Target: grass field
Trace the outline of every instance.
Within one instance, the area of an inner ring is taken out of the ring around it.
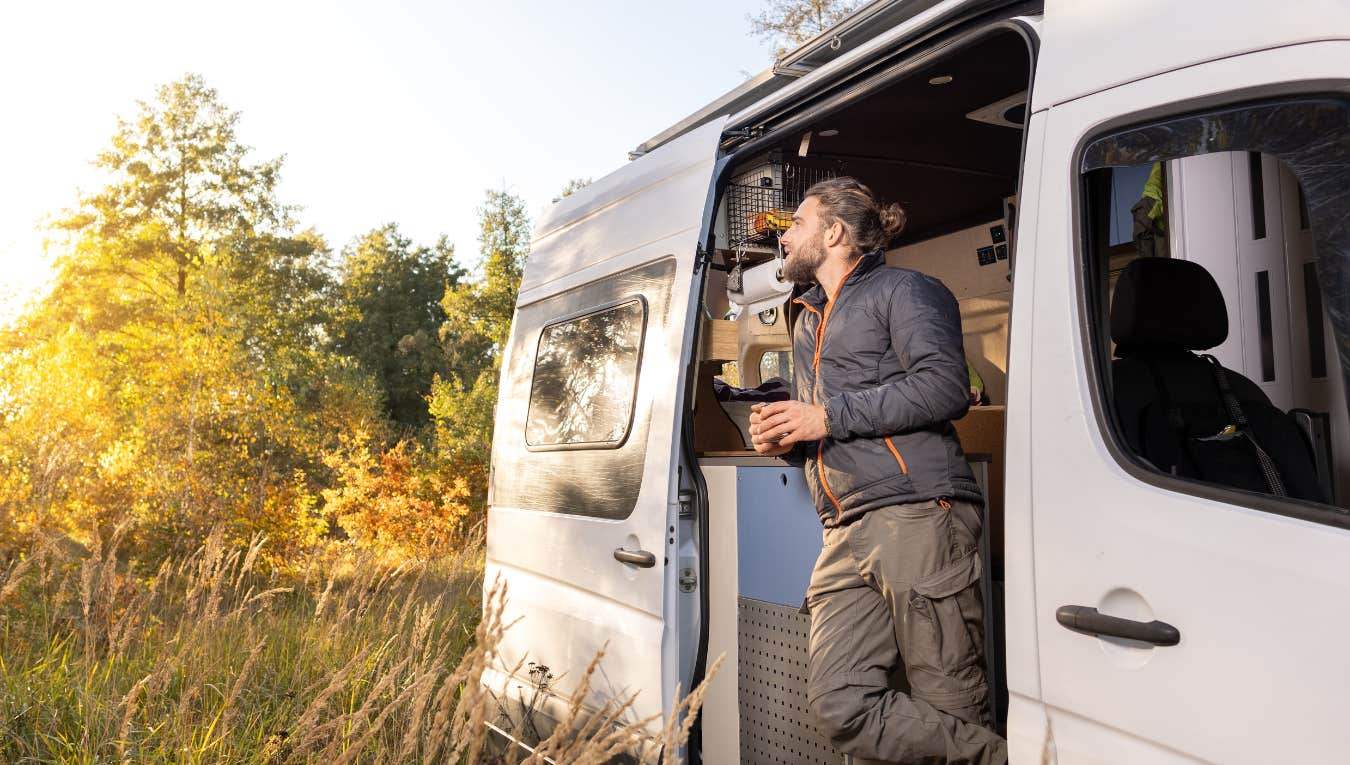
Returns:
[[[267,557],[263,540],[231,548],[217,534],[192,555],[165,563],[151,576],[140,575],[118,555],[118,538],[97,541],[87,549],[62,538],[47,538],[0,572],[0,763],[202,762],[213,763],[487,762],[509,759],[483,750],[486,717],[492,714],[478,680],[506,626],[499,618],[506,593],[492,587],[483,608],[482,542],[436,560],[391,562],[342,546],[324,547],[284,569],[259,565]],[[627,710],[621,700],[596,714],[581,710],[582,691],[573,697],[572,716],[525,761],[600,762],[644,742],[638,727],[611,725]],[[677,712],[647,749],[663,750],[670,763],[689,731]],[[701,692],[685,697],[683,709],[698,709]]]

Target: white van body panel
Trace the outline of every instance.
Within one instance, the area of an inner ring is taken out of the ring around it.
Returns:
[[[709,630],[708,651],[709,665],[719,657],[724,661],[722,667],[710,682],[702,710],[703,752],[708,763],[732,759],[740,752],[741,742],[739,685],[737,596],[739,591],[738,566],[727,564],[737,559],[738,535],[736,499],[737,495],[737,468],[733,466],[705,466],[702,470],[709,496],[722,498],[717,512],[709,513],[709,554],[716,571],[709,584]]]
[[[1045,136],[1046,113],[1035,113],[1028,121],[1024,169],[1019,197],[1020,207],[1016,224],[1015,278],[1009,337],[1009,374],[1004,456],[1004,546],[1006,551],[1031,550],[1033,538],[1032,507],[1033,488],[1031,467],[1034,454],[1031,368],[1021,360],[1031,358],[1034,343],[1032,306],[1035,288],[1037,219],[1040,203],[1042,146]],[[1036,626],[1036,596],[1032,555],[1006,554],[1004,560],[1005,636],[1005,660],[1009,697],[1008,735],[1010,759],[1038,761],[1045,743],[1045,714],[1040,704],[1041,691]]]
[[[1081,0],[1046,0],[1041,49],[1031,107],[1033,111],[1170,70],[1253,51],[1320,40],[1350,39],[1350,7],[1342,0],[1301,0],[1297,3],[1275,4],[1261,0],[1230,0],[1226,2],[1173,2],[1166,0],[1131,0],[1120,2]]]
[[[509,586],[505,620],[520,619],[501,642],[501,664],[493,678],[522,661],[547,666],[553,692],[567,695],[596,654],[603,650],[605,658],[592,681],[591,701],[596,704],[640,691],[625,719],[636,720],[670,712],[677,676],[678,626],[672,617],[676,553],[673,529],[679,511],[675,492],[679,403],[683,347],[691,334],[687,322],[697,243],[723,123],[719,120],[590,185],[545,219],[525,269],[511,349],[505,364],[503,389],[518,360],[532,367],[540,332],[521,336],[521,310],[566,291],[644,265],[671,258],[676,262],[664,310],[648,314],[635,395],[634,417],[651,412],[640,489],[630,516],[617,520],[504,505],[502,492],[494,490],[488,514],[486,580],[490,586],[499,577]],[[504,396],[499,400],[493,449],[494,481],[506,454],[523,452],[528,400]],[[644,569],[615,560],[616,548],[653,552],[657,565]],[[536,460],[568,452],[535,453]],[[587,481],[606,481],[606,475],[593,475]]]
[[[1047,707],[1059,762],[1139,761],[1252,763],[1345,761],[1345,690],[1350,684],[1343,644],[1350,627],[1350,580],[1344,573],[1350,555],[1350,531],[1166,490],[1133,478],[1110,455],[1093,413],[1077,296],[1074,212],[1077,148],[1105,124],[1138,112],[1185,111],[1194,103],[1240,100],[1243,93],[1347,86],[1350,42],[1319,42],[1271,49],[1170,72],[1050,108],[1041,171],[1041,209],[1035,249],[1034,345],[1018,363],[1032,375],[1030,411],[1034,413],[1031,507],[1034,545],[1008,548],[1008,560],[1035,550],[1035,593],[1042,696]],[[1057,607],[1084,604],[1116,617],[1172,623],[1183,636],[1178,646],[1157,648],[1076,634],[1056,623]],[[1008,644],[1016,644],[1014,615],[1010,601]]]
[[[708,201],[709,183],[725,119],[717,119],[684,135],[658,150],[639,158],[561,200],[539,221],[520,289],[519,305],[525,305],[606,274],[643,263],[640,248],[673,236],[686,235],[693,244]],[[692,263],[693,249],[686,254]]]

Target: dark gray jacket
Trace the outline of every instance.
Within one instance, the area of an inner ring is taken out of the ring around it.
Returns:
[[[818,284],[796,301],[803,307],[794,330],[794,374],[797,400],[816,402],[827,409],[832,436],[802,446],[806,476],[823,523],[828,526],[847,524],[873,508],[946,497],[981,501],[981,495],[950,421],[964,416],[968,407],[969,374],[965,358],[958,305],[952,293],[938,280],[918,272],[885,266],[882,249],[864,255],[839,285],[831,301]]]

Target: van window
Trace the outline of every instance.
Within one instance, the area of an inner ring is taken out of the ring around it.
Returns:
[[[652,404],[661,383],[651,368],[669,369],[664,334],[670,323],[670,294],[677,262],[669,257],[598,279],[517,308],[498,401],[498,424],[492,439],[491,501],[494,506],[542,512],[552,512],[619,520],[630,516],[641,492]]]
[[[790,383],[792,382],[792,350],[775,350],[765,352],[761,355],[759,363],[760,381],[764,382],[773,378],[780,378]]]
[[[623,442],[631,421],[646,310],[641,300],[634,299],[606,309],[549,325],[541,333],[536,357],[526,430],[526,443],[531,446],[583,445],[610,446]]]
[[[728,361],[721,364],[720,371],[715,377],[728,385],[735,387],[740,387],[741,382],[738,362],[732,361]]]
[[[1109,245],[1116,247],[1123,245],[1137,247],[1136,240],[1155,231],[1161,233],[1166,233],[1165,178],[1164,163],[1152,163],[1110,169]]]
[[[1088,319],[1089,362],[1101,393],[1099,419],[1128,461],[1169,488],[1238,502],[1245,491],[1252,506],[1345,523],[1343,512],[1321,515],[1293,501],[1345,506],[1350,480],[1350,423],[1340,362],[1350,348],[1349,286],[1350,234],[1341,224],[1350,195],[1350,108],[1338,101],[1303,100],[1218,110],[1127,129],[1086,144],[1080,166],[1082,292]]]

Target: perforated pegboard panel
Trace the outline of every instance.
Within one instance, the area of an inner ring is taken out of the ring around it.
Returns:
[[[840,765],[845,759],[816,730],[811,721],[806,698],[809,618],[795,608],[742,597],[738,601],[740,748],[740,763],[751,765]]]

